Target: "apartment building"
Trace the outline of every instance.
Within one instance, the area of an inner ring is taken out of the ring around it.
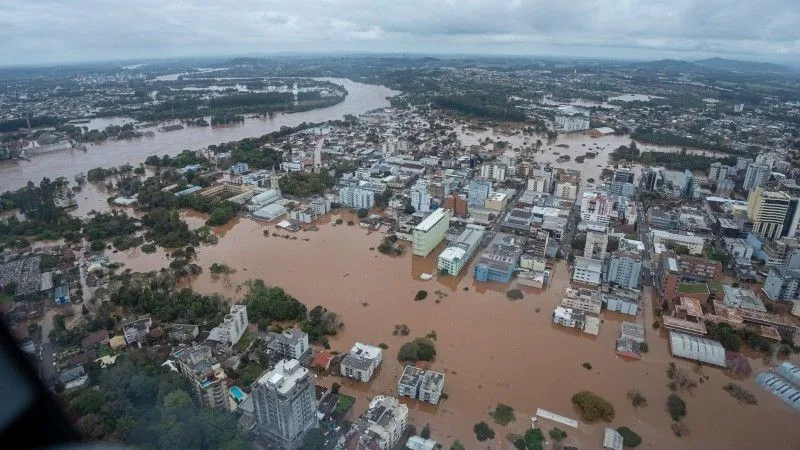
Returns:
[[[172,354],[178,362],[180,371],[189,381],[193,388],[198,399],[204,406],[214,408],[229,408],[227,376],[221,366],[214,358],[210,347],[204,345],[185,348]]]
[[[436,372],[421,369],[407,364],[397,384],[397,391],[398,395],[404,396],[434,404],[438,404],[444,385],[444,374]]]
[[[768,239],[777,239],[784,236],[795,237],[800,219],[800,212],[798,206],[798,198],[784,192],[766,191],[761,187],[757,187],[749,193],[747,215],[753,222],[753,232]]]
[[[412,254],[419,256],[426,256],[442,241],[449,226],[449,222],[451,215],[451,210],[440,208],[433,211],[414,228],[412,240]]]

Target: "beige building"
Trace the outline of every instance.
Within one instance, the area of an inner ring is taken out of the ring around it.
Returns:
[[[556,183],[554,191],[554,196],[567,199],[576,200],[578,191],[578,186],[568,181],[561,181]]]
[[[443,239],[446,232],[449,227],[449,221],[452,214],[450,210],[440,208],[435,210],[414,228],[412,242],[412,251],[414,255],[426,257]]]
[[[214,358],[210,347],[204,345],[185,348],[174,353],[174,357],[178,360],[181,372],[188,379],[200,401],[205,407],[220,408],[231,408],[228,399],[228,389],[227,378],[221,366]]]
[[[497,211],[502,211],[506,206],[509,198],[508,194],[500,192],[492,192],[486,200],[484,205],[486,209]]]
[[[777,239],[783,236],[793,237],[797,231],[800,214],[798,203],[799,199],[785,192],[766,191],[761,187],[757,187],[749,193],[747,215],[753,222],[753,232],[769,239]]]

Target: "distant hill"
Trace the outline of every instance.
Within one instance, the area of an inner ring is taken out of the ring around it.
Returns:
[[[665,72],[696,72],[702,69],[693,63],[680,60],[665,59],[661,60],[641,62],[636,62],[631,64],[632,67],[648,70],[653,70]]]
[[[710,58],[694,61],[694,64],[704,67],[719,70],[750,73],[789,73],[794,70],[789,67],[771,63],[734,60],[722,58]]]
[[[754,74],[764,73],[779,74],[785,74],[795,72],[790,67],[777,64],[769,63],[734,60],[722,58],[709,58],[691,62],[687,61],[669,59],[631,63],[631,67],[647,70],[653,70],[662,72],[681,73],[692,73],[718,71]]]

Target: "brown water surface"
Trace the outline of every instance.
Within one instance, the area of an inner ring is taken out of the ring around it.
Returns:
[[[546,290],[525,289],[525,299],[509,302],[504,293],[515,285],[474,282],[470,268],[459,277],[420,281],[419,273],[434,272],[435,251],[426,259],[409,254],[391,258],[374,251],[384,234],[356,226],[335,225],[327,219],[320,222],[318,231],[296,232],[297,240],[263,236],[263,230],[276,228],[246,218],[216,231],[225,235],[216,246],[199,248],[199,264],[207,270],[189,283],[196,291],[223,293],[236,302],[244,295],[235,287],[250,278],[263,278],[268,284],[280,286],[312,308],[318,303],[340,314],[345,324],[341,334],[331,339],[332,350],[345,351],[356,341],[389,344],[381,368],[371,383],[358,383],[335,376],[320,377],[320,384],[342,383],[344,392],[357,397],[354,415],[360,414],[374,394],[393,394],[402,367],[395,358],[402,343],[435,330],[437,335],[437,358],[432,367],[446,374],[445,390],[450,397],[437,407],[408,400],[413,422],[420,427],[430,422],[433,436],[447,445],[459,438],[469,448],[480,448],[471,427],[480,420],[488,421],[498,434],[491,447],[510,448],[505,438],[509,432],[522,433],[530,425],[529,418],[540,407],[577,419],[569,398],[576,392],[587,388],[611,401],[617,410],[613,426],[629,426],[644,437],[643,448],[663,449],[686,448],[718,449],[795,448],[800,436],[798,413],[756,385],[752,377],[738,382],[758,396],[759,406],[740,405],[721,389],[732,378],[722,370],[704,367],[701,372],[711,377],[691,392],[681,394],[687,403],[690,436],[679,439],[670,430],[671,420],[665,410],[665,399],[668,394],[666,371],[668,362],[675,361],[699,379],[692,362],[671,359],[665,339],[653,330],[649,305],[635,320],[645,324],[651,351],[640,361],[627,361],[614,354],[620,323],[629,317],[607,312],[597,338],[552,325],[551,314],[569,280],[565,265],[557,265],[553,284]],[[163,252],[147,255],[138,251],[111,255],[136,271],[154,270],[168,264]],[[582,424],[579,430],[568,430],[567,443],[584,448],[599,448],[605,424]],[[500,401],[516,409],[517,421],[505,428],[494,424],[487,414]],[[237,271],[228,278],[212,279],[207,269],[214,262],[225,262]],[[636,388],[649,400],[647,408],[633,409],[625,394]],[[405,323],[412,329],[409,337],[392,336],[394,325]],[[427,300],[414,302],[414,293],[422,288],[430,292]],[[540,419],[539,424],[547,430],[556,425]],[[752,361],[756,373],[762,366],[759,360]],[[593,365],[590,371],[581,366],[584,361]],[[192,219],[201,224],[202,215]]]

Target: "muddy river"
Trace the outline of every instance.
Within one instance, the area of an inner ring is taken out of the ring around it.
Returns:
[[[643,448],[665,449],[684,448],[720,449],[795,448],[800,436],[798,413],[757,386],[751,377],[739,382],[758,397],[759,406],[742,406],[721,389],[731,378],[725,371],[704,367],[701,372],[711,377],[689,393],[680,394],[686,401],[691,435],[680,439],[673,435],[665,405],[668,381],[665,373],[670,357],[665,337],[653,330],[649,307],[634,320],[645,324],[651,351],[640,361],[625,361],[613,353],[621,322],[628,317],[606,312],[599,336],[594,337],[552,325],[551,313],[568,283],[567,267],[558,265],[552,285],[547,290],[524,289],[525,299],[509,302],[504,293],[516,284],[475,283],[468,267],[459,277],[419,281],[421,272],[434,272],[436,250],[427,258],[414,257],[408,252],[399,257],[389,257],[369,248],[378,246],[383,234],[355,226],[335,225],[326,217],[315,231],[296,232],[297,240],[263,236],[263,229],[275,227],[244,218],[216,230],[222,238],[217,246],[199,248],[199,264],[207,270],[188,284],[197,291],[222,293],[237,302],[244,294],[236,287],[248,279],[263,278],[268,284],[280,286],[312,308],[318,303],[340,314],[345,325],[341,333],[330,341],[333,350],[344,352],[356,341],[388,344],[384,361],[371,383],[359,383],[332,376],[320,378],[320,384],[343,383],[342,391],[357,398],[354,416],[363,411],[372,395],[393,393],[402,368],[395,358],[402,343],[435,330],[437,335],[437,356],[432,368],[446,374],[445,392],[450,396],[436,407],[411,400],[405,401],[410,407],[412,420],[419,428],[430,423],[433,437],[447,446],[458,438],[469,448],[512,448],[505,438],[510,432],[521,433],[529,426],[531,416],[539,407],[577,419],[569,398],[576,392],[586,388],[608,399],[617,409],[613,426],[629,426],[643,436]],[[135,271],[153,270],[168,264],[163,252],[147,255],[136,250],[111,256]],[[596,423],[569,430],[566,442],[584,448],[599,448],[605,424]],[[517,422],[505,427],[494,424],[488,414],[499,401],[515,407]],[[473,425],[485,419],[497,433],[494,441],[478,444],[472,431]],[[237,270],[228,278],[212,279],[207,268],[214,262],[225,262]],[[634,410],[625,394],[636,388],[647,398],[649,406]],[[407,324],[412,331],[409,337],[392,336],[395,324]],[[417,302],[412,299],[419,288],[429,291],[428,299]],[[203,215],[185,216],[194,227],[202,224]],[[675,360],[699,379],[692,362]],[[539,424],[547,430],[556,425],[540,419]],[[753,360],[754,374],[763,366],[759,360]],[[582,367],[583,362],[591,363],[591,371]]]
[[[345,79],[328,79],[347,88],[348,94],[344,101],[332,106],[299,113],[279,114],[271,118],[247,118],[244,123],[235,126],[215,127],[189,127],[171,132],[156,132],[152,138],[145,137],[119,141],[109,141],[96,145],[89,145],[86,152],[71,150],[53,152],[34,156],[28,161],[0,162],[0,192],[23,186],[30,180],[37,182],[44,177],[55,178],[59,176],[70,177],[96,167],[113,167],[127,163],[138,164],[151,155],[176,154],[185,149],[204,149],[209,145],[260,136],[279,129],[283,126],[296,126],[303,122],[322,122],[341,118],[346,114],[358,115],[374,109],[390,106],[387,98],[398,93],[385,87],[360,83]]]

